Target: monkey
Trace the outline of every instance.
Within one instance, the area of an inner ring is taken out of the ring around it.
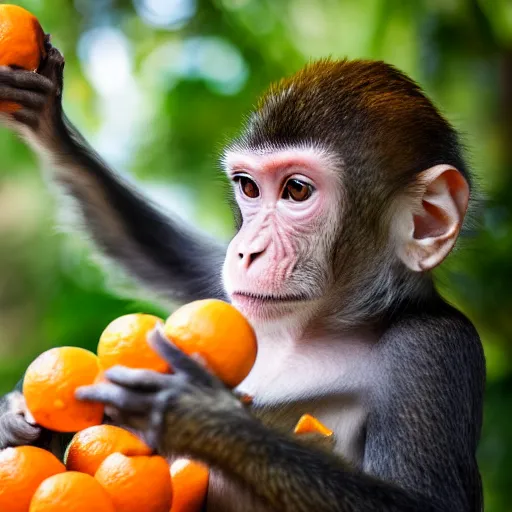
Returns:
[[[205,511],[480,512],[483,506],[482,488],[476,453],[481,431],[485,360],[479,335],[469,319],[439,295],[432,273],[454,248],[473,196],[473,181],[458,134],[414,80],[389,64],[373,60],[321,59],[271,86],[255,106],[239,136],[223,151],[220,164],[232,185],[236,233],[228,245],[211,240],[195,228],[175,221],[107,166],[66,117],[62,108],[64,57],[47,40],[48,56],[38,73],[0,67],[0,101],[16,101],[22,108],[3,117],[3,123],[20,134],[48,165],[51,179],[77,201],[89,232],[101,251],[158,294],[181,302],[213,297],[229,301],[249,319],[258,337],[258,355],[250,374],[235,390],[229,390],[197,361],[178,350],[158,327],[147,336],[149,345],[170,363],[172,374],[120,367],[108,369],[105,382],[76,390],[79,400],[104,402],[113,421],[139,434],[157,452],[167,457],[186,455],[209,464],[210,480]],[[37,441],[38,427],[26,424],[21,394],[14,392],[4,397],[0,421],[0,447]],[[304,412],[313,414],[335,433],[331,449],[307,443],[292,434],[293,426]],[[241,402],[240,392],[252,397],[250,405]]]

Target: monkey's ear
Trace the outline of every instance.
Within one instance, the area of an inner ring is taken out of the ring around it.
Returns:
[[[467,181],[457,169],[447,165],[438,165],[421,173],[418,178],[415,201],[409,211],[399,213],[406,216],[407,233],[399,248],[399,256],[406,265],[413,271],[423,271],[432,269],[441,263],[449,253],[453,247],[460,231],[469,201],[469,186]]]

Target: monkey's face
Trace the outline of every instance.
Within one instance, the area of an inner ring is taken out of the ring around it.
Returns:
[[[233,303],[252,321],[267,320],[297,312],[309,307],[324,296],[332,278],[326,258],[335,239],[340,211],[340,192],[339,176],[329,158],[317,150],[307,149],[255,153],[235,152],[227,153],[224,160],[225,169],[234,186],[234,194],[242,216],[242,227],[229,245],[224,267],[224,285]]]

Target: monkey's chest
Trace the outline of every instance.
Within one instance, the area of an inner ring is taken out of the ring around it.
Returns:
[[[354,394],[349,394],[317,400],[304,401],[288,404],[284,407],[270,406],[258,408],[254,412],[267,426],[284,433],[293,436],[294,427],[301,416],[306,413],[311,414],[321,421],[325,426],[334,431],[334,437],[332,443],[326,442],[318,437],[319,448],[331,450],[338,454],[358,468],[362,467],[362,462],[364,446],[364,427],[366,419],[366,412],[361,401]],[[249,489],[234,481],[220,471],[211,471],[207,507],[207,512],[269,512],[269,508],[252,494]],[[311,444],[316,444],[317,440],[313,439]]]
[[[364,444],[364,425],[366,418],[366,411],[363,405],[363,401],[355,394],[341,394],[337,396],[327,397],[321,399],[309,400],[288,404],[282,407],[276,406],[262,407],[253,411],[255,415],[268,426],[285,434],[293,436],[294,429],[298,421],[303,414],[310,414],[319,420],[334,433],[330,443],[322,442],[319,435],[319,447],[331,450],[357,466],[361,467]]]

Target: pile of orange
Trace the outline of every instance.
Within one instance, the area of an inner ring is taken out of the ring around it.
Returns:
[[[69,447],[65,466],[51,453],[39,448],[27,446],[6,449],[0,452],[0,510],[7,512],[84,512],[92,510],[99,512],[133,512],[143,510],[150,512],[169,512],[172,502],[172,484],[169,466],[163,457],[151,454],[151,450],[135,436],[120,428],[107,425],[99,425],[82,431],[75,435]]]
[[[64,465],[51,452],[31,446],[11,448],[0,451],[0,511],[5,512],[84,512],[92,510],[99,512],[193,512],[199,510],[206,496],[209,475],[208,468],[202,464],[188,459],[178,459],[169,466],[165,459],[152,453],[150,448],[133,434],[121,428],[109,425],[99,425],[83,430],[74,436],[67,450]]]
[[[146,510],[150,512],[169,512],[172,501],[172,482],[168,463],[162,457],[152,454],[152,450],[135,435],[121,428],[110,425],[98,425],[78,432],[73,438],[66,452],[65,460],[67,470],[76,474],[85,474],[94,478],[106,492],[114,506],[116,512],[134,512],[140,510]]]
[[[115,365],[148,369],[160,372],[172,372],[172,368],[148,344],[148,334],[158,326],[168,339],[187,354],[198,355],[208,371],[214,372],[228,387],[235,387],[246,377],[256,359],[256,340],[252,327],[234,307],[222,301],[212,299],[193,302],[177,310],[165,321],[155,316],[139,313],[122,316],[109,324],[100,336],[96,354],[79,347],[57,347],[44,352],[29,365],[24,378],[23,391],[28,410],[36,423],[54,431],[76,432],[66,452],[64,467],[50,452],[27,446],[0,451],[0,481],[4,481],[2,475],[12,474],[9,485],[0,488],[0,510],[8,512],[55,512],[91,510],[91,502],[98,512],[111,512],[193,512],[199,509],[206,495],[208,483],[208,468],[193,460],[179,459],[171,464],[156,454],[140,439],[130,432],[119,427],[102,424],[105,409],[102,404],[78,401],[75,397],[77,387],[93,384],[104,378],[104,371]]]

